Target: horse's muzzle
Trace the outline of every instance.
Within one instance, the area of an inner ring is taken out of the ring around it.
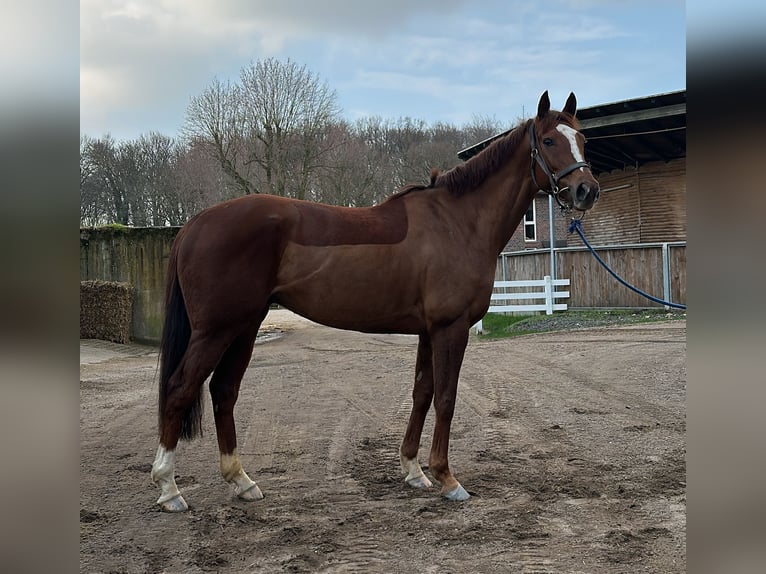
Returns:
[[[584,211],[590,209],[598,199],[600,191],[600,187],[598,183],[594,181],[590,182],[585,181],[577,184],[573,199],[573,206],[580,211]]]

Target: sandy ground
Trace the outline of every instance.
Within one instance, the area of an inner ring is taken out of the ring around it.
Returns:
[[[673,573],[686,571],[685,424],[686,358],[686,321],[541,334],[503,340],[470,339],[462,372],[450,451],[451,468],[473,498],[461,504],[441,500],[437,488],[422,492],[405,486],[398,464],[398,446],[408,418],[417,340],[413,336],[360,334],[321,327],[283,311],[271,312],[244,379],[236,414],[242,463],[266,495],[257,503],[239,502],[218,474],[218,455],[208,397],[204,438],[179,446],[177,481],[191,508],[179,516],[160,512],[155,502],[159,492],[148,476],[156,447],[156,348],[81,340],[81,426],[80,572],[302,572]],[[427,460],[433,417],[429,415],[421,445],[421,460]]]

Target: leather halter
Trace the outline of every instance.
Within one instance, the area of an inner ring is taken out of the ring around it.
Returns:
[[[561,200],[559,196],[560,192],[568,189],[568,187],[560,188],[558,186],[560,179],[577,169],[583,167],[590,168],[590,164],[586,162],[575,162],[557,172],[551,172],[547,165],[543,156],[537,145],[537,138],[535,133],[534,120],[530,125],[529,130],[531,153],[531,176],[533,181],[537,188],[553,196],[563,211],[571,211],[571,206],[565,205]],[[538,184],[535,174],[535,161],[539,165],[548,178],[550,185],[550,189],[544,189]]]

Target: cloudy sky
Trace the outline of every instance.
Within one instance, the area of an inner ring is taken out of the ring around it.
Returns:
[[[686,88],[686,21],[684,3],[679,0],[551,0],[546,2],[513,0],[316,0],[80,0],[80,132],[97,138],[109,132],[117,139],[132,139],[154,130],[175,137],[183,123],[190,98],[200,93],[215,78],[236,81],[243,66],[263,58],[289,59],[306,67],[336,91],[343,116],[351,120],[370,115],[391,118],[407,117],[462,125],[477,116],[491,116],[509,126],[532,113],[542,92],[548,89],[555,107],[561,107],[570,90],[575,92],[581,107]]]

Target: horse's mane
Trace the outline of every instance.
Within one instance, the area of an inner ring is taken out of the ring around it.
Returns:
[[[414,191],[436,188],[445,188],[455,196],[461,196],[466,192],[477,187],[491,174],[501,167],[516,150],[519,145],[528,137],[528,127],[535,119],[529,119],[520,123],[506,134],[495,140],[479,153],[467,161],[443,173],[436,168],[432,169],[429,184],[408,184],[392,195],[389,199],[400,197]],[[538,127],[537,133],[548,131],[554,124],[563,123],[579,130],[579,123],[574,116],[564,112],[550,111]]]

